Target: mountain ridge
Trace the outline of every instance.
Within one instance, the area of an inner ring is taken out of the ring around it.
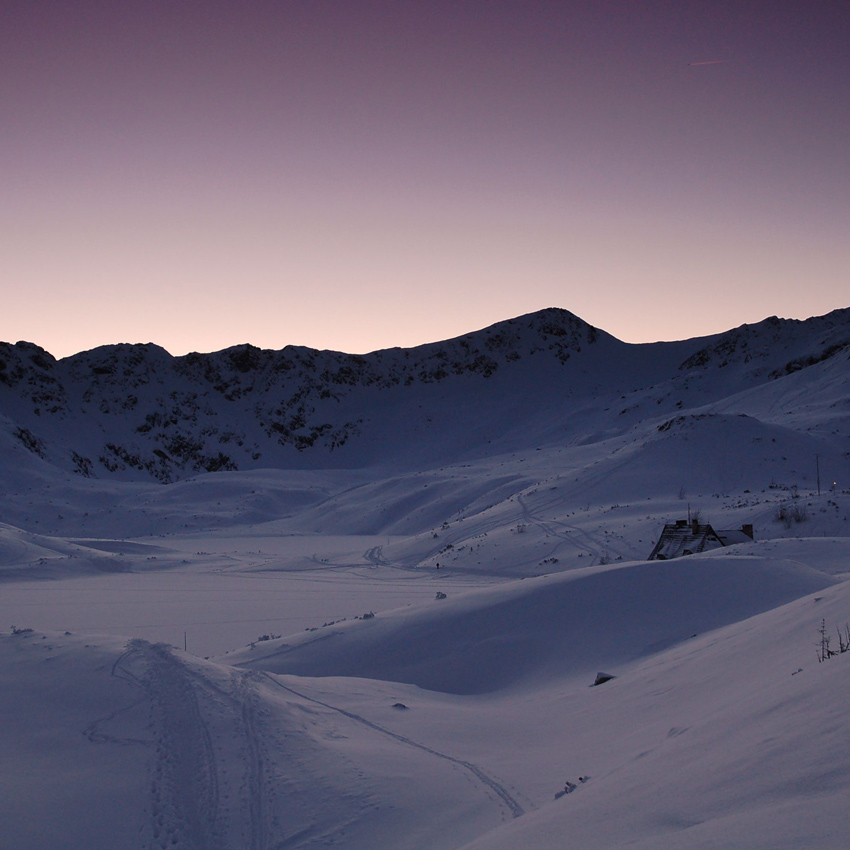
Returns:
[[[52,464],[84,476],[153,479],[166,483],[200,472],[270,467],[345,467],[398,462],[408,452],[437,462],[457,459],[485,444],[509,449],[524,432],[529,438],[552,439],[552,422],[566,422],[564,434],[577,433],[582,415],[605,420],[599,433],[615,433],[654,416],[702,407],[844,357],[850,350],[850,308],[806,320],[769,319],[722,333],[683,341],[634,344],[621,341],[561,308],[547,308],[450,339],[406,349],[392,347],[360,356],[293,345],[276,351],[243,344],[208,354],[191,353],[176,358],[154,343],[105,345],[58,360],[32,342],[0,343],[0,425],[23,449]]]

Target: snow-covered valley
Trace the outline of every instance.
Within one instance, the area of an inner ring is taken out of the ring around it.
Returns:
[[[850,609],[850,309],[802,322],[772,319],[710,338],[646,345],[624,344],[566,312],[550,309],[435,345],[355,356],[303,349],[268,352],[246,347],[176,359],[154,346],[115,346],[56,361],[31,344],[0,345],[0,663],[1,846],[91,848],[281,848],[846,847],[850,752],[845,716],[850,689],[850,653],[837,652]],[[755,540],[667,561],[646,561],[665,523],[697,518],[719,530],[753,525]],[[824,623],[836,655],[819,662]],[[614,678],[591,688],[600,671]]]

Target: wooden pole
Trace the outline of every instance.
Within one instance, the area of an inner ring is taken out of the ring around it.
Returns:
[[[817,480],[817,493],[819,497],[821,492],[820,485],[820,481],[819,458],[819,454],[816,454],[816,458]]]

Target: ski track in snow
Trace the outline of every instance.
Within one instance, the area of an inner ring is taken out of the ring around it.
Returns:
[[[515,819],[526,811],[505,786],[474,763],[440,751],[392,731],[364,717],[311,696],[285,684],[267,672],[232,671],[232,689],[223,688],[176,657],[169,646],[132,640],[125,651],[114,663],[111,675],[138,686],[146,696],[95,722],[84,731],[89,740],[123,744],[140,744],[155,748],[150,805],[150,850],[228,850],[235,845],[246,850],[265,850],[273,845],[270,805],[272,789],[267,785],[264,735],[255,685],[263,679],[293,696],[333,712],[390,739],[462,768],[494,794]],[[113,738],[99,728],[120,713],[149,701],[152,733],[151,740]],[[242,763],[242,785],[234,795],[236,777],[223,775],[216,752],[226,746],[235,747]]]
[[[392,731],[357,714],[314,698],[286,685],[267,672],[260,674],[277,687],[303,699],[338,713],[356,722],[406,745],[417,749],[466,769],[498,796],[509,810],[514,819],[525,814],[525,810],[503,785],[491,777],[475,764],[447,754],[422,744]]]
[[[238,693],[241,700],[241,715],[247,747],[248,771],[248,806],[250,826],[250,850],[263,850],[267,845],[267,836],[265,806],[266,790],[264,780],[264,762],[261,746],[262,737],[258,728],[259,722],[257,715],[257,694],[250,686],[248,675],[242,675],[239,680]]]
[[[376,566],[391,566],[383,557],[383,545],[378,545],[366,551],[363,556],[365,560]]]
[[[185,667],[179,664],[164,646],[149,645],[142,649],[148,672],[144,682],[154,702],[159,728],[153,812],[155,822],[154,836],[163,848],[175,845],[183,837],[187,847],[212,848],[222,847],[219,831],[220,827],[218,775],[210,730],[202,714],[192,679],[185,674]]]
[[[521,493],[517,493],[517,500],[521,508],[523,521],[538,526],[546,535],[559,539],[564,543],[568,543],[577,549],[595,556],[598,552],[599,542],[585,530],[562,522],[557,523],[565,528],[565,532],[559,532],[548,522],[542,520],[531,511]],[[582,544],[576,537],[583,537],[589,542]],[[551,504],[555,504],[555,500],[551,500]],[[557,551],[558,546],[552,551]],[[546,503],[542,507],[547,507]]]
[[[144,689],[150,702],[155,737],[156,757],[151,792],[152,848],[183,850],[230,850],[235,834],[247,827],[247,835],[241,835],[238,846],[258,850],[267,847],[266,800],[262,735],[258,730],[256,695],[251,687],[249,674],[240,674],[235,680],[234,694],[219,687],[175,657],[169,647],[134,639],[113,667],[113,675],[133,682]],[[234,737],[244,762],[243,786],[232,803],[225,801],[232,795],[224,791],[229,782],[223,778],[216,755],[216,746],[222,746],[224,737]],[[213,724],[224,719],[222,730],[214,730]],[[224,713],[215,703],[224,700]]]

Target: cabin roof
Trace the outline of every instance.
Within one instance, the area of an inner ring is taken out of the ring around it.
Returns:
[[[740,529],[715,530],[709,523],[700,523],[696,521],[679,520],[674,523],[665,524],[658,542],[649,556],[649,560],[667,560],[716,548],[749,542],[753,539],[752,526],[744,526]]]

